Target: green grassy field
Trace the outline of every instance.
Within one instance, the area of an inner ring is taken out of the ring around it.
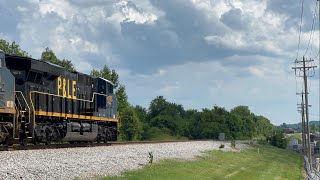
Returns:
[[[219,151],[213,151],[206,153],[208,156],[201,157],[195,161],[185,161],[165,160],[155,164],[149,165],[140,170],[127,172],[121,177],[107,177],[102,179],[108,180],[129,179],[139,180],[142,179],[182,179],[180,180],[191,179],[199,180],[206,179],[238,179],[249,180],[254,179],[269,180],[276,180],[287,179],[292,180],[299,179],[303,179],[301,174],[302,170],[302,163],[300,154],[268,146],[254,146],[253,148],[240,153],[225,152]]]

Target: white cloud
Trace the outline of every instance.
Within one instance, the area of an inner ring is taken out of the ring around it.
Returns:
[[[265,74],[263,70],[259,68],[253,67],[249,67],[249,71],[254,75],[260,77],[264,77]]]
[[[74,36],[76,37],[71,37],[69,40],[72,46],[76,49],[80,49],[85,52],[96,53],[98,53],[98,47],[94,44],[88,41],[84,40],[80,37],[78,36]]]
[[[51,14],[49,13],[54,13],[58,14],[61,18],[65,19],[69,19],[72,18],[72,17],[76,11],[76,10],[73,6],[72,8],[68,2],[69,1],[60,1],[52,0],[49,0],[45,1],[40,1],[39,4],[39,10],[42,15]],[[37,3],[38,5],[38,2]]]
[[[119,21],[121,22],[125,20],[129,22],[133,21],[134,22],[140,24],[147,23],[151,23],[156,20],[157,20],[157,16],[154,14],[146,12],[144,12],[138,9],[134,3],[126,1],[121,1],[117,3],[113,6],[116,7],[121,12],[122,16],[121,20]]]
[[[226,107],[230,109],[238,105],[248,105],[254,108],[254,113],[264,115],[271,119],[273,123],[288,122],[295,122],[295,114],[289,112],[295,110],[295,90],[294,88],[295,80],[292,74],[287,74],[285,67],[274,65],[273,60],[267,57],[254,57],[251,59],[259,59],[262,64],[257,65],[250,67],[237,67],[233,66],[227,67],[214,60],[202,63],[190,63],[162,68],[161,71],[167,72],[163,74],[157,73],[148,76],[132,73],[128,73],[120,79],[126,83],[129,96],[129,100],[135,104],[141,104],[147,106],[150,101],[158,95],[164,95],[169,100],[174,102],[183,104],[187,108],[196,108],[200,109],[205,107],[210,108],[215,104]],[[236,57],[239,59],[246,59],[251,57]],[[238,76],[244,73],[249,73],[245,76]],[[271,115],[265,112],[273,112]],[[253,77],[250,73],[257,75]]]
[[[50,47],[59,57],[71,60],[79,71],[89,73],[92,68],[100,68],[106,64],[112,68],[116,68],[120,75],[121,80],[127,87],[130,102],[147,106],[152,98],[158,95],[165,95],[169,100],[181,103],[188,108],[194,108],[211,107],[216,104],[230,108],[240,104],[249,105],[256,112],[271,118],[275,123],[295,121],[295,89],[295,80],[290,65],[294,61],[297,47],[299,30],[299,16],[295,10],[300,7],[300,3],[295,1],[290,3],[273,0],[246,0],[242,1],[234,0],[195,0],[183,1],[138,0],[128,1],[121,0],[109,1],[100,0],[88,1],[80,0],[58,1],[51,0],[43,1],[31,0],[22,2],[0,0],[1,30],[0,37],[17,42],[35,58],[39,57],[45,47]],[[305,16],[302,31],[299,58],[304,54],[308,43],[311,24],[309,10],[313,10],[313,3],[306,2]],[[318,43],[313,43],[307,56],[316,56],[318,47]],[[311,94],[316,94],[316,81],[312,82]],[[317,42],[319,36],[315,36],[312,41]],[[313,98],[312,103],[317,104]],[[300,83],[297,89],[301,89]]]

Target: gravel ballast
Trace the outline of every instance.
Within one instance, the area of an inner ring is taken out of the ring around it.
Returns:
[[[137,169],[142,167],[149,162],[149,152],[152,152],[154,157],[153,161],[156,162],[162,159],[180,159],[189,160],[193,159],[197,156],[201,155],[201,152],[209,150],[218,149],[221,144],[225,145],[222,151],[235,151],[230,148],[230,143],[214,141],[194,141],[192,142],[164,143],[158,144],[136,144],[130,145],[108,146],[78,148],[56,149],[39,150],[17,151],[6,151],[0,152],[0,179],[72,179],[79,178],[84,179],[105,176],[110,176],[119,175],[124,171]],[[241,149],[245,148],[246,146],[242,144],[236,144]]]

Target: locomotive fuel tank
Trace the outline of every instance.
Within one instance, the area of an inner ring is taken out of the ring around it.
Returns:
[[[97,138],[98,132],[98,125],[96,124],[83,123],[75,122],[69,122],[71,123],[67,123],[67,131],[65,137],[61,140],[64,141],[93,141]]]
[[[87,123],[81,123],[82,132],[90,132],[91,130],[91,124]]]
[[[71,131],[74,132],[80,132],[81,127],[80,123],[76,122],[71,122]]]

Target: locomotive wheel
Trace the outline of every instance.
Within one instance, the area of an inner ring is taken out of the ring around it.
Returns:
[[[13,145],[13,144],[9,139],[8,137],[7,137],[4,144],[4,147],[8,147]]]
[[[50,137],[47,137],[45,144],[48,145],[52,144],[50,143],[52,142]]]
[[[45,143],[46,145],[50,145],[52,141],[51,137],[48,135],[46,137],[46,142]]]
[[[33,140],[33,144],[35,145],[39,145],[40,142],[36,136]]]
[[[45,143],[46,145],[50,145],[52,141],[52,139],[51,134],[49,129],[47,127],[46,132],[46,139]]]
[[[28,142],[28,139],[27,138],[23,138],[20,142],[20,145],[23,146],[27,146]]]
[[[97,143],[100,143],[104,140],[100,137],[98,137],[96,140]]]

